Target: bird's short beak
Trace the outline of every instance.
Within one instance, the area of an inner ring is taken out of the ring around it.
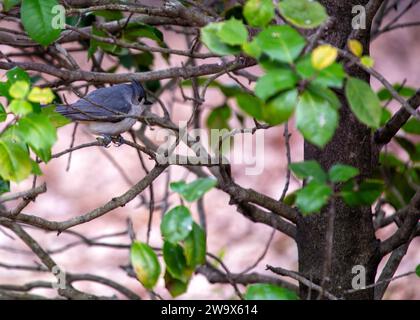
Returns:
[[[152,105],[153,103],[147,100],[144,100],[144,103],[142,104],[147,105]]]

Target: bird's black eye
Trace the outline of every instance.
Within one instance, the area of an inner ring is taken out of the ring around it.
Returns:
[[[144,97],[139,96],[138,101],[140,104],[142,102],[143,98]]]

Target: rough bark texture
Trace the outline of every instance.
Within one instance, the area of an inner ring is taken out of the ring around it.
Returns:
[[[335,203],[335,215],[330,280],[325,286],[333,293],[340,296],[346,289],[350,289],[353,277],[352,268],[356,265],[363,265],[366,269],[366,282],[371,285],[374,281],[379,260],[378,241],[375,236],[372,220],[372,215],[370,207],[356,208],[350,208],[338,199]],[[339,96],[342,103],[339,126],[332,141],[322,150],[305,142],[305,159],[315,159],[327,170],[335,163],[342,163],[351,165],[359,169],[363,178],[370,175],[377,161],[375,153],[372,149],[370,129],[358,122],[349,109],[344,95],[340,91]],[[297,236],[299,259],[299,269],[302,274],[316,283],[321,283],[325,261],[326,242],[329,208],[325,208],[319,215],[313,215],[306,217],[301,217],[297,223]],[[343,49],[352,30],[351,24],[353,14],[351,12],[353,6],[359,4],[364,5],[369,1],[347,1],[327,0],[321,2],[326,6],[329,13],[336,21],[325,37],[327,41]],[[348,299],[374,299],[373,290],[365,290],[344,296]],[[369,80],[368,75],[356,69],[348,70],[353,76]],[[308,288],[301,286],[301,295],[306,298],[308,294]],[[360,39],[368,49],[369,38]],[[318,294],[314,293],[310,297],[317,298]]]

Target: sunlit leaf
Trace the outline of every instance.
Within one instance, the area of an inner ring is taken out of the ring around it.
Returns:
[[[10,96],[16,99],[24,99],[27,95],[29,91],[30,87],[29,83],[25,81],[19,81],[21,80],[14,82],[10,87],[9,92]]]
[[[338,53],[337,49],[330,45],[321,45],[313,50],[311,57],[312,66],[316,69],[318,70],[322,70],[330,66],[336,61],[338,54]]]
[[[50,88],[45,88],[33,87],[28,96],[28,100],[32,102],[34,102],[42,104],[47,104],[51,103],[54,99],[55,98],[54,94]]]
[[[372,68],[373,67],[375,62],[373,58],[369,56],[363,56],[360,61],[361,61],[361,62],[364,66],[368,68]]]
[[[28,152],[21,144],[12,142],[8,140],[4,139],[0,139],[0,176],[5,180],[17,181],[18,182],[25,179],[31,173],[32,167]]]
[[[17,115],[25,115],[32,112],[33,110],[32,104],[28,102],[29,101],[19,99],[15,99],[10,103],[9,107],[10,111],[16,114]]]
[[[352,39],[348,41],[348,46],[351,52],[354,55],[358,57],[361,57],[363,53],[363,46],[360,41],[359,41],[355,39]]]

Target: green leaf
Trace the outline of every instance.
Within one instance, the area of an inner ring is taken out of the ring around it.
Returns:
[[[242,49],[247,55],[256,59],[257,59],[261,56],[262,52],[255,38],[250,42],[247,42],[242,44]]]
[[[18,121],[17,128],[17,132],[21,139],[29,145],[36,154],[40,157],[42,161],[46,162],[50,160],[51,156],[51,149],[57,138],[56,130],[49,120],[46,116],[42,114],[32,113],[22,118]]]
[[[14,99],[9,106],[10,111],[16,114],[17,115],[25,115],[32,112],[33,110],[32,104],[25,100],[18,99]]]
[[[356,168],[351,166],[340,164],[336,164],[331,167],[329,171],[329,177],[331,181],[336,183],[339,182],[344,182],[358,175],[360,171]]]
[[[19,4],[20,4],[21,0],[4,0],[3,3],[4,9],[6,12],[10,10],[13,7]]]
[[[312,84],[315,84],[323,87],[327,87],[340,88],[342,87],[345,74],[344,70],[341,64],[337,63],[334,63],[328,67],[319,71],[313,68],[310,57],[306,55],[306,57],[298,62],[296,66],[296,69],[298,73],[303,79],[310,80]]]
[[[54,28],[52,19],[56,16],[52,12],[53,7],[59,4],[57,0],[23,0],[21,8],[21,19],[25,30],[33,40],[42,45],[46,46],[57,40],[62,30]]]
[[[219,55],[225,55],[236,54],[240,53],[240,48],[232,46],[226,44],[221,40],[219,36],[219,32],[223,25],[222,21],[218,23],[211,23],[201,29],[201,39],[205,45],[209,48],[209,50]]]
[[[420,277],[420,265],[418,265],[415,270],[416,275],[419,277]]]
[[[228,123],[231,116],[231,110],[228,105],[223,105],[212,110],[207,118],[206,123],[208,128],[211,129],[229,129],[229,125]]]
[[[297,177],[301,179],[306,179],[315,180],[319,182],[324,183],[327,181],[327,175],[321,166],[317,161],[313,160],[307,160],[307,161],[292,163],[288,166],[296,176]]]
[[[327,101],[328,101],[331,106],[332,107],[337,110],[341,107],[341,103],[337,96],[331,89],[320,86],[314,83],[312,83],[308,86],[308,90],[312,95],[317,96]]]
[[[382,112],[380,126],[384,126],[391,118],[391,116],[392,116],[390,111],[384,108],[383,107]],[[404,131],[404,128],[403,129]]]
[[[27,95],[29,91],[30,86],[28,82],[24,81],[15,81],[10,87],[9,92],[10,96],[16,99],[24,99]]]
[[[35,161],[31,159],[30,159],[32,167],[32,168],[31,172],[35,175],[37,176],[41,176],[42,174],[42,172],[40,168],[38,163]]]
[[[248,285],[247,290],[245,294],[245,299],[248,300],[297,300],[298,298],[297,294],[287,289],[271,284],[265,284],[261,283],[257,284]]]
[[[239,108],[245,112],[245,113],[258,120],[263,120],[263,102],[258,98],[246,93],[241,93],[236,96],[237,101]]]
[[[267,25],[274,17],[275,12],[274,10],[274,6],[271,0],[248,0],[244,7],[243,13],[247,21],[251,26],[256,27],[263,27]]]
[[[332,195],[333,191],[330,186],[323,183],[313,180],[302,189],[297,191],[296,202],[297,207],[301,210],[304,215],[312,213],[319,212],[322,207],[327,204],[329,197]]]
[[[224,22],[218,32],[219,39],[225,43],[229,45],[241,45],[247,41],[248,36],[248,32],[242,21],[232,18],[225,22]]]
[[[9,101],[13,99],[10,96],[9,91],[10,85],[11,85],[9,81],[5,82],[0,82],[0,96],[6,97],[5,98]]]
[[[188,282],[184,282],[173,277],[172,277],[171,273],[166,270],[165,273],[164,277],[165,283],[165,287],[174,298],[186,292],[188,288]]]
[[[41,113],[48,118],[52,125],[56,128],[58,128],[70,123],[71,123],[71,121],[54,110],[57,108],[53,105],[49,105],[51,106],[43,107],[41,109]]]
[[[406,86],[402,86],[404,85],[397,83],[393,85],[393,88],[398,92],[400,96],[408,98],[412,97],[416,92],[414,88]],[[383,88],[377,93],[378,97],[381,101],[385,101],[393,99],[393,97],[388,89],[384,88]]]
[[[291,27],[286,25],[280,26],[270,26],[261,32],[256,36],[256,40],[262,51],[268,55],[271,59],[282,62],[291,63],[298,57],[305,46],[305,40],[296,30]]]
[[[296,111],[296,119],[297,127],[306,140],[319,147],[323,147],[330,141],[334,134],[338,123],[338,112],[330,103],[330,102],[309,91],[305,91],[301,96],[298,103]]]
[[[420,122],[419,120],[415,118],[412,118],[407,121],[407,123],[401,128],[407,133],[420,135]]]
[[[28,152],[21,144],[15,143],[5,139],[0,140],[0,176],[5,180],[9,180],[18,182],[25,179],[31,173],[32,167]]]
[[[8,181],[6,181],[0,178],[0,194],[7,193],[5,192],[10,192],[10,182]]]
[[[360,61],[364,66],[368,68],[372,68],[374,66],[375,62],[373,58],[369,56],[363,56],[360,60]]]
[[[381,120],[382,110],[379,100],[377,96],[373,91],[368,83],[356,78],[350,77],[347,81],[345,92],[347,98],[351,109],[357,118],[363,123],[372,128],[378,128]]]
[[[157,282],[161,272],[161,268],[157,256],[151,247],[145,243],[136,241],[132,243],[130,252],[131,262],[132,265],[138,280],[140,281],[145,288],[149,289],[153,289]]]
[[[111,54],[115,54],[119,52],[119,51],[123,49],[117,46],[118,45],[102,42],[95,39],[90,39],[90,45],[88,51],[88,58],[92,58],[92,57],[97,50],[99,46],[102,50]],[[97,28],[96,26],[92,26],[92,34],[96,36],[102,37],[106,37],[108,36],[106,32]]]
[[[0,102],[0,122],[2,122],[6,120],[7,116],[7,114],[2,104]]]
[[[31,83],[30,78],[26,71],[18,67],[15,67],[11,69],[6,73],[7,78],[10,83],[11,84],[16,82],[17,81],[24,81],[28,83]]]
[[[120,20],[120,19],[124,18],[124,17],[121,11],[116,11],[102,10],[98,10],[91,13],[95,16],[97,16],[105,18],[106,21]]]
[[[382,193],[384,188],[383,182],[379,180],[367,179],[358,185],[352,180],[345,184],[341,190],[340,194],[346,203],[351,206],[366,205],[372,205],[376,200]]]
[[[183,206],[177,206],[172,209],[164,215],[160,226],[162,235],[166,241],[175,243],[179,241],[184,240],[192,230],[193,221],[190,213],[187,207]]]
[[[279,3],[279,10],[286,20],[298,27],[303,28],[314,28],[319,26],[327,20],[328,16],[325,7],[316,1],[312,0],[284,0]]]
[[[198,224],[194,223],[193,225],[193,229],[185,240],[184,245],[184,252],[186,259],[187,265],[193,268],[197,267],[196,266],[204,264],[206,260],[206,235],[204,231]]]
[[[256,96],[263,100],[266,100],[282,90],[294,88],[298,80],[295,74],[291,70],[285,69],[276,69],[268,72],[263,76],[259,78],[256,84],[255,91]]]
[[[271,125],[277,125],[282,123],[288,120],[293,113],[297,104],[298,100],[298,89],[293,89],[280,94],[274,98],[269,101],[263,108],[263,117],[265,122]]]
[[[124,30],[123,37],[124,38],[133,41],[137,40],[137,38],[147,38],[156,41],[159,45],[164,46],[164,36],[162,32],[158,29],[152,26],[145,24],[135,22],[137,23],[129,24],[128,27]]]
[[[183,282],[188,282],[192,274],[192,269],[188,268],[182,247],[178,244],[174,244],[165,240],[163,247],[163,255],[167,270],[173,278],[177,279]]]
[[[170,184],[171,189],[175,192],[181,194],[184,199],[189,202],[194,202],[200,198],[217,184],[217,180],[209,178],[198,178],[198,179],[188,184],[184,181],[174,182]]]

